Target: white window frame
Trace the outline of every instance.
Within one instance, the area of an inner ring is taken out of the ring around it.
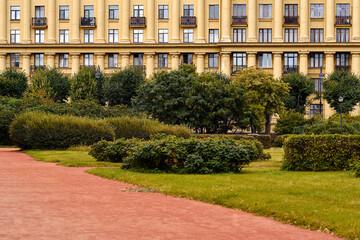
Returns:
[[[59,43],[69,43],[69,30],[67,29],[63,29],[59,30]]]
[[[272,53],[260,53],[259,56],[259,68],[272,68]]]
[[[259,4],[259,18],[262,19],[271,19],[272,17],[272,4]]]
[[[133,32],[133,42],[136,43],[143,43],[143,29],[134,29]]]

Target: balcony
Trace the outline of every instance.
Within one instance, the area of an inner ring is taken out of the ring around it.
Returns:
[[[298,72],[298,65],[284,65],[284,74],[292,73],[294,72]]]
[[[94,17],[82,17],[81,20],[81,27],[85,27],[90,28],[96,27],[96,18]]]
[[[47,26],[47,18],[45,17],[34,17],[36,18],[32,18],[32,27],[35,28],[46,28]]]
[[[131,20],[130,27],[146,27],[146,18],[144,17],[131,17]]]
[[[132,67],[140,69],[144,74],[146,71],[146,66],[144,65],[135,65]]]
[[[233,71],[232,69],[232,74],[235,74],[242,70],[246,69],[247,66],[245,65],[233,65],[233,69],[232,67]]]
[[[186,27],[196,27],[196,17],[194,16],[182,16],[181,19],[181,26]]]
[[[247,17],[245,16],[233,16],[232,19],[232,25],[235,26],[247,26]]]
[[[298,16],[285,16],[284,19],[284,25],[299,25],[298,20]]]
[[[42,66],[32,65],[31,64],[30,69],[31,74],[35,72],[36,70],[41,69],[45,69],[45,66]]]
[[[350,71],[350,66],[335,66],[335,70],[338,71]]]
[[[351,25],[351,17],[349,16],[336,16],[336,23],[334,24],[339,25]]]

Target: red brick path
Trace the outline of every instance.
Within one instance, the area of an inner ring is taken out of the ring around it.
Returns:
[[[34,161],[24,153],[12,152],[8,149],[0,149],[0,239],[38,240],[47,239],[81,240],[144,239],[210,239],[214,240],[227,239],[261,240],[266,239],[272,240],[335,239],[331,236],[323,233],[304,230],[294,226],[286,225],[264,217],[260,217],[247,213],[195,201],[171,197],[156,193],[121,192],[121,189],[132,186],[128,184],[108,180],[85,173],[83,168],[71,168],[61,167],[54,164]]]

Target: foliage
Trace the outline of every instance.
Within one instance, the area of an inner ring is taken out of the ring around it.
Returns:
[[[287,83],[290,89],[289,94],[283,98],[283,101],[287,109],[293,109],[297,112],[304,113],[305,111],[305,107],[307,102],[307,98],[314,92],[314,84],[312,80],[302,73],[294,72],[295,73],[284,74],[281,79],[282,82]]]
[[[120,71],[113,73],[110,78],[105,79],[103,89],[105,100],[109,102],[110,105],[117,105],[121,104],[131,106],[131,99],[136,95],[138,90],[141,85],[145,83],[145,79],[143,73],[139,68],[133,67],[128,67]]]
[[[14,68],[10,68],[3,71],[0,75],[0,96],[4,96],[11,97],[20,98],[24,95],[23,94],[28,86],[28,79],[25,73],[18,70]]]
[[[324,95],[323,93],[324,98],[330,105],[333,108],[339,113],[340,109],[339,97],[343,97],[342,112],[346,113],[352,111],[356,105],[360,102],[360,81],[358,76],[353,73],[345,71],[335,72],[326,77],[324,84]]]
[[[359,163],[360,155],[360,135],[350,135],[346,136],[342,135],[299,135],[297,136],[291,136],[286,139],[284,145],[284,161],[282,169],[286,170],[301,171],[322,171],[351,169],[355,164]]]
[[[354,168],[355,176],[355,177],[360,178],[360,162],[356,164]]]
[[[294,134],[298,128],[304,125],[307,121],[302,113],[297,112],[293,109],[288,110],[290,111],[284,111],[280,113],[279,118],[276,125],[274,130],[275,134],[279,135],[290,134]]]
[[[71,116],[62,116],[36,112],[29,112],[16,116],[11,124],[9,131],[11,140],[18,146],[24,149],[62,149],[77,145],[90,145],[103,139],[106,140],[113,140],[115,136],[114,132],[111,126],[103,120],[95,120],[87,118],[82,118]]]

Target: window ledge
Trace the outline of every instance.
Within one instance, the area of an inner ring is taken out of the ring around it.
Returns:
[[[258,21],[261,22],[272,22],[273,20],[273,18],[258,18]]]
[[[66,23],[70,22],[70,19],[59,19],[59,22],[62,23]]]
[[[114,22],[115,23],[119,22],[119,19],[108,19],[109,22]]]

